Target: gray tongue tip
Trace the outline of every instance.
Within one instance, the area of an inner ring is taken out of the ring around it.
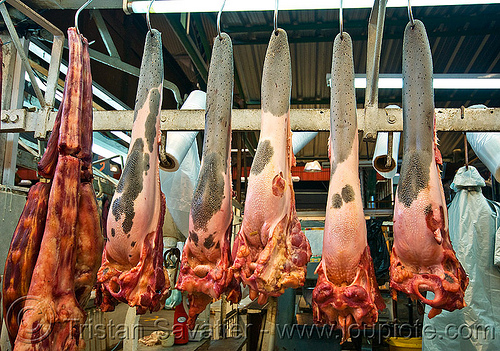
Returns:
[[[412,33],[415,35],[423,35],[427,36],[425,26],[422,21],[418,20],[414,20],[413,25],[410,21],[406,26],[405,31],[405,35],[410,35],[408,34]]]
[[[352,40],[350,36],[347,32],[343,32],[337,34],[334,41],[334,46],[337,42],[337,46],[338,44],[343,42],[344,43],[352,45]]]
[[[287,55],[289,61],[289,55],[290,57],[289,50],[288,37],[286,31],[280,28],[276,29],[278,30],[272,32],[266,53],[265,63],[271,60],[272,62],[272,58],[268,56],[277,56],[285,60]],[[287,63],[285,61],[284,65]]]
[[[272,32],[268,47],[266,53],[263,70],[261,93],[262,109],[265,112],[271,112],[272,115],[279,116],[286,114],[290,107],[291,81],[291,60],[287,34],[283,29],[279,28]]]

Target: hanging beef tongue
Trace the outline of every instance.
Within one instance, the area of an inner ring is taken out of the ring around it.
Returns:
[[[294,193],[291,174],[291,168],[295,161],[292,151],[290,121],[291,65],[287,35],[284,30],[278,28],[271,36],[264,64],[262,82],[262,121],[259,142],[250,173],[242,226],[233,248],[234,263],[233,268],[236,277],[250,287],[250,298],[259,297],[258,302],[264,304],[268,296],[280,296],[287,287],[297,288],[304,284],[307,264],[311,255],[311,249],[307,239],[301,230],[301,226],[296,214]]]
[[[113,310],[115,305],[120,301],[136,307],[139,314],[159,309],[169,293],[168,286],[163,268],[163,241],[162,228],[165,211],[165,198],[160,188],[158,145],[160,133],[160,116],[163,86],[163,67],[161,34],[156,30],[146,33],[146,40],[140,74],[135,108],[131,142],[125,166],[114,195],[107,221],[107,240],[101,266],[98,273],[98,305],[105,311]]]
[[[449,238],[447,209],[439,170],[437,164],[442,162],[440,153],[437,147],[432,79],[433,72],[431,52],[425,28],[421,21],[415,20],[414,25],[408,23],[405,30],[403,44],[403,159],[396,196],[394,212],[394,242],[390,265],[391,288],[395,289],[393,293],[396,298],[396,289],[433,307],[428,315],[430,319],[443,309],[451,311],[465,307],[464,295],[468,282],[468,278],[453,249]],[[435,293],[434,300],[427,299],[423,294],[427,291]]]
[[[331,100],[329,152],[331,167],[323,243],[322,260],[317,269],[318,281],[313,293],[313,311],[315,323],[333,325],[343,332],[342,342],[349,338],[349,327],[356,325],[359,329],[366,325],[373,325],[377,320],[379,309],[386,308],[377,285],[367,240],[366,227],[361,196],[358,167],[359,161],[358,136],[354,82],[354,69],[351,37],[346,33],[338,34],[334,41],[331,74]]]
[[[184,247],[177,287],[180,290],[189,292],[189,313],[188,326],[193,330],[196,317],[214,299],[218,299],[231,286],[227,297],[237,303],[240,297],[239,287],[232,277],[229,267],[232,263],[230,251],[232,228],[232,194],[230,154],[231,150],[231,114],[233,91],[233,56],[231,39],[227,34],[223,33],[215,38],[210,66],[207,90],[207,107],[203,153],[199,178],[190,211],[189,226],[189,236]]]

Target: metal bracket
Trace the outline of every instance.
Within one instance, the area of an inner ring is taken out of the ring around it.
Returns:
[[[50,116],[53,111],[52,107],[47,106],[41,110],[39,110],[38,115],[37,123],[35,127],[34,133],[34,137],[38,139],[45,139],[47,136],[47,132],[52,129],[54,120],[50,121]]]
[[[375,125],[379,116],[378,109],[378,87],[380,60],[383,33],[387,0],[376,0],[371,11],[368,27],[366,75],[365,107],[364,120],[364,140],[375,141],[378,133]]]
[[[25,130],[26,126],[26,109],[16,109],[12,110],[1,110],[1,129],[7,132],[21,132]]]
[[[129,1],[127,0],[123,0],[122,4],[122,8],[125,14],[130,15],[133,13],[130,8],[129,5]]]

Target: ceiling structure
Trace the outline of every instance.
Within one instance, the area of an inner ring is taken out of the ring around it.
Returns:
[[[435,74],[500,74],[500,5],[467,5],[458,6],[413,7],[414,17],[423,21],[427,29],[433,57]],[[333,39],[338,32],[338,10],[279,11],[278,24],[288,32],[292,62],[292,108],[329,108],[329,96],[326,75],[330,70]],[[195,88],[205,89],[212,42],[216,34],[216,13],[193,13],[189,14],[151,14],[151,25],[161,31],[164,46],[165,78],[177,85],[183,97]],[[222,29],[232,37],[234,48],[235,77],[234,108],[260,108],[260,84],[264,57],[272,27],[273,15],[271,11],[255,12],[223,12],[221,21]],[[108,54],[107,46],[102,36],[102,21],[98,28],[98,16],[102,18],[121,60],[135,67],[139,67],[147,28],[143,14],[124,14],[121,0],[94,0],[89,8],[98,9],[99,13],[85,10],[80,16],[80,30],[92,43],[91,48],[103,54]],[[401,74],[402,36],[408,20],[407,8],[387,8],[380,66],[380,74]],[[94,80],[126,105],[133,107],[137,86],[137,78],[93,59],[92,68]],[[435,107],[457,107],[483,103],[489,107],[500,107],[500,89],[435,89]],[[365,74],[366,65],[367,25],[371,9],[344,9],[344,28],[353,38],[355,74]],[[24,1],[63,31],[73,25],[75,10],[84,2],[69,0],[32,0]],[[439,134],[441,150],[446,161],[453,165],[463,163],[463,142],[461,133],[450,133]],[[297,155],[299,164],[311,160],[327,161],[327,133],[321,133]],[[30,35],[50,47],[50,43],[36,25],[14,10],[10,9],[20,35]],[[401,105],[401,89],[379,89],[379,102],[381,107],[392,104]],[[243,145],[250,149],[245,158],[248,167],[251,163],[251,155],[258,139],[258,133],[243,133]],[[300,191],[327,194],[323,182],[304,182],[296,187]],[[360,140],[360,158],[367,160],[373,155],[374,144]],[[165,90],[163,109],[178,107],[173,95]],[[363,107],[364,89],[356,89],[358,107]],[[101,102],[102,108],[111,109],[107,104]],[[45,62],[38,62],[41,66],[46,67]],[[234,148],[238,138],[233,138]],[[66,49],[63,58],[68,58]]]

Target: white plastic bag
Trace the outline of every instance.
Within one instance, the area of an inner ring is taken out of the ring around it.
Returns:
[[[467,139],[476,154],[479,158],[492,174],[496,180],[500,182],[500,133],[466,132]]]
[[[177,227],[184,237],[187,238],[189,230],[189,214],[194,190],[196,186],[200,168],[200,162],[198,154],[198,149],[197,142],[195,139],[178,170],[174,172],[170,172],[160,171],[161,188],[166,198],[167,207]],[[164,233],[164,236],[173,236],[168,233]]]

